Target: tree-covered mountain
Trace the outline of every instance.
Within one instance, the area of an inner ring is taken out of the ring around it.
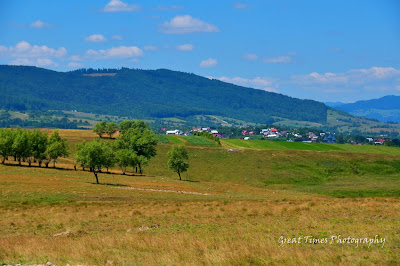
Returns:
[[[242,87],[206,78],[192,74],[162,69],[157,70],[119,69],[88,70],[84,69],[71,72],[58,72],[35,67],[23,66],[10,66],[2,65],[0,69],[0,109],[15,110],[74,110],[102,114],[140,118],[186,117],[196,115],[216,115],[258,123],[270,123],[273,116],[303,121],[326,123],[328,107],[322,103],[310,100],[302,100],[280,94]]]
[[[340,105],[335,107],[336,108],[347,112],[353,115],[362,116],[379,120],[383,122],[392,121],[400,123],[400,96],[389,95],[378,99],[366,100],[362,101],[358,101],[354,103]]]

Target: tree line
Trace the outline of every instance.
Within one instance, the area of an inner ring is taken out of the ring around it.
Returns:
[[[15,129],[6,129],[2,128],[0,131],[0,151],[1,161],[3,164],[11,157],[21,165],[21,162],[27,162],[30,167],[34,163],[38,163],[39,167],[41,167],[43,163],[46,168],[52,160],[55,168],[58,157],[65,157],[69,155],[66,139],[60,137],[58,130],[56,130],[49,136],[45,133],[39,131],[39,129],[29,130],[19,128]]]
[[[140,120],[132,121],[126,120],[119,123],[120,134],[115,141],[106,141],[99,138],[91,141],[78,143],[76,147],[74,167],[77,171],[77,165],[81,166],[83,170],[88,169],[93,173],[96,179],[96,183],[99,184],[98,174],[104,167],[108,173],[110,168],[117,166],[121,169],[123,175],[125,175],[128,167],[131,167],[141,174],[143,173],[143,168],[156,153],[156,148],[158,141],[155,135],[146,122]],[[54,168],[59,157],[67,157],[69,154],[67,146],[67,140],[60,137],[58,130],[56,130],[49,136],[38,129],[32,130],[18,128],[16,129],[0,129],[0,155],[3,163],[11,157],[21,165],[21,162],[27,162],[30,167],[32,163],[38,163],[40,168],[43,164],[47,167],[52,160],[54,164]],[[168,165],[170,169],[177,172],[181,181],[181,173],[186,171],[189,166],[186,162],[188,155],[185,147],[181,146],[177,146],[172,148],[168,155],[169,160]]]

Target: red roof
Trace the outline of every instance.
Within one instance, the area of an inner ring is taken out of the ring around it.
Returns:
[[[276,128],[272,128],[271,130],[270,128],[270,131],[277,132],[277,129]]]

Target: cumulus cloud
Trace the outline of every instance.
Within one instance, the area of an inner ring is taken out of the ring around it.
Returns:
[[[152,9],[154,10],[163,11],[174,10],[178,10],[183,9],[183,6],[176,5],[172,5],[170,6],[158,6],[155,8]]]
[[[263,58],[263,62],[268,63],[291,63],[292,61],[291,57],[289,56],[276,56],[278,57]]]
[[[250,61],[254,61],[258,59],[258,55],[256,54],[245,54],[244,53],[243,58]]]
[[[160,32],[167,34],[185,34],[201,32],[219,32],[218,27],[193,17],[189,15],[184,15],[182,16],[176,16],[169,21],[167,21],[160,25]]]
[[[93,59],[126,59],[140,57],[144,55],[143,51],[139,48],[135,46],[121,46],[117,47],[113,47],[109,49],[103,50],[95,50],[91,49],[87,50],[86,55],[88,58]]]
[[[184,45],[180,45],[176,46],[176,49],[182,51],[190,51],[194,49],[194,45],[190,44],[182,44]]]
[[[22,41],[13,46],[8,47],[4,46],[0,46],[0,57],[28,58],[59,58],[63,57],[67,54],[67,50],[63,47],[57,49],[49,47],[45,45],[41,46],[37,45],[32,45],[26,41]]]
[[[106,39],[103,35],[99,34],[92,34],[92,35],[85,37],[85,41],[90,42],[105,42],[106,40]]]
[[[315,72],[305,75],[292,76],[292,81],[301,84],[305,85],[320,84],[329,84],[333,85],[337,84],[354,86],[355,85],[361,85],[366,84],[372,82],[385,81],[389,81],[391,80],[400,83],[400,71],[392,67],[372,67],[368,69],[356,69],[350,70],[346,72],[340,73],[328,73],[320,74]]]
[[[104,12],[129,12],[138,11],[140,10],[140,6],[135,4],[128,4],[119,0],[111,0],[103,9]]]
[[[277,88],[277,80],[272,78],[264,77],[256,77],[252,79],[245,78],[239,77],[235,77],[231,78],[223,76],[224,77],[215,78],[224,82],[230,83],[241,86],[245,87],[249,87],[266,91],[273,92],[278,92],[276,88]]]
[[[49,67],[56,67],[59,65],[56,63],[48,58],[38,58],[34,59],[22,58],[18,58],[14,60],[10,62],[9,61],[9,65],[26,65],[30,66]]]
[[[51,24],[44,22],[40,20],[37,20],[35,21],[31,23],[30,23],[29,27],[36,28],[47,28],[52,26]]]
[[[218,63],[218,61],[216,59],[210,58],[202,61],[201,60],[200,67],[205,68],[215,67]]]

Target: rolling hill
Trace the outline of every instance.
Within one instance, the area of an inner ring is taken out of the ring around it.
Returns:
[[[356,116],[364,116],[364,117],[376,119],[383,122],[391,121],[395,122],[400,123],[400,96],[389,95],[378,99],[366,100],[362,101],[358,101],[354,103],[344,104],[335,106],[335,108],[342,110]]]
[[[328,107],[322,103],[310,100],[302,100],[279,94],[233,85],[216,80],[212,80],[192,74],[162,69],[157,70],[107,69],[101,71],[87,70],[80,70],[72,72],[58,72],[40,68],[24,66],[8,66],[2,65],[0,69],[0,93],[5,96],[0,98],[0,109],[23,111],[28,110],[77,110],[82,112],[131,117],[143,119],[177,117],[186,117],[198,115],[212,115],[232,118],[248,122],[268,124],[274,121],[273,116],[277,117],[322,123],[326,122]]]

